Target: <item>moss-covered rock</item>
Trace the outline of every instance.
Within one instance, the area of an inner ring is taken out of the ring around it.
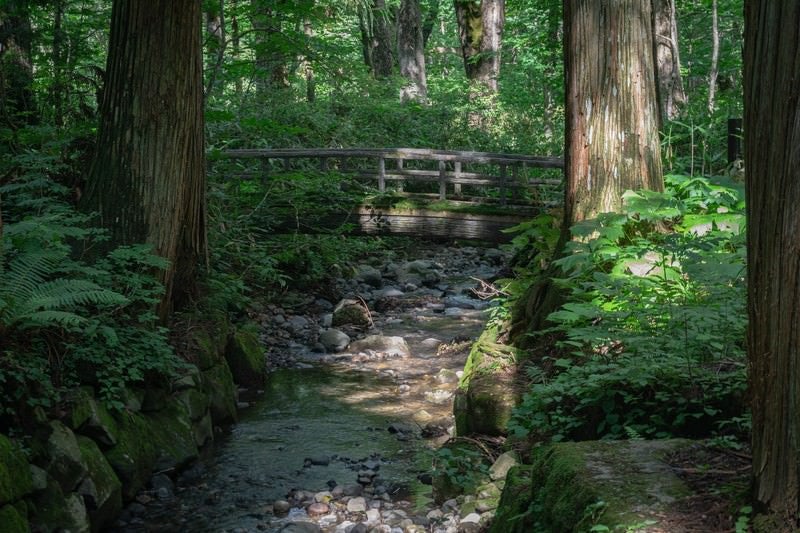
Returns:
[[[518,402],[520,396],[514,381],[516,367],[517,353],[514,348],[497,342],[498,331],[496,327],[488,327],[471,348],[454,402],[454,412],[456,424],[456,432],[459,436],[474,433],[490,435],[504,435],[514,407]]]
[[[222,361],[230,332],[231,327],[228,318],[222,313],[203,316],[203,326],[192,329],[189,344],[192,349],[188,355],[189,361],[198,366],[200,370],[207,370],[217,365]]]
[[[32,491],[32,480],[29,465],[24,455],[12,441],[3,435],[0,435],[0,505],[11,503],[19,499],[28,494]]]
[[[91,438],[104,447],[114,446],[117,442],[118,429],[116,420],[104,405],[86,393],[79,398],[73,405],[70,425],[75,432]]]
[[[81,454],[76,437],[72,431],[59,421],[52,421],[51,426],[53,430],[46,445],[47,461],[45,468],[49,475],[57,481],[65,493],[74,490],[87,474],[87,466]]]
[[[206,413],[206,415],[199,420],[193,422],[193,432],[196,445],[200,448],[213,440],[213,425],[210,413]]]
[[[203,371],[203,392],[207,394],[209,398],[212,419],[215,424],[222,424],[236,421],[237,417],[237,390],[231,373],[227,363],[223,360],[221,363],[207,370]]]
[[[186,409],[191,420],[194,421],[201,419],[207,414],[209,407],[209,398],[207,395],[196,389],[186,389],[179,392],[175,397]]]
[[[122,494],[125,499],[132,499],[145,484],[159,457],[159,453],[152,426],[146,417],[138,413],[122,413],[119,419],[118,441],[116,445],[105,452],[105,457],[122,483]]]
[[[253,324],[247,324],[235,332],[230,338],[225,353],[225,357],[227,361],[235,382],[242,385],[255,387],[263,385],[266,375],[264,349],[259,340],[257,326]]]
[[[20,513],[18,509],[11,505],[5,505],[0,508],[0,528],[5,533],[30,533],[30,527],[26,516]]]
[[[188,412],[184,406],[176,400],[172,400],[164,410],[147,415],[136,413],[124,413],[119,419],[119,443],[105,453],[106,458],[123,485],[122,493],[125,499],[131,499],[147,482],[153,470],[180,469],[198,457],[198,449],[195,443],[193,428]]]
[[[595,441],[560,443],[536,449],[530,469],[530,490],[528,494],[528,506],[513,494],[513,485],[522,483],[508,479],[497,515],[497,528],[507,524],[506,529],[492,529],[497,532],[502,531],[580,532],[589,530],[596,525],[603,525],[613,531],[652,520],[656,528],[659,520],[675,501],[690,494],[688,487],[680,480],[663,460],[665,456],[689,444],[686,440],[666,440],[662,441]],[[510,517],[518,515],[516,511],[530,509],[535,525],[529,529],[517,529]],[[514,469],[518,477],[523,470]]]
[[[93,531],[98,531],[113,521],[121,510],[122,505],[121,490],[121,482],[95,442],[87,437],[77,436],[78,444],[88,468],[88,474],[77,490],[84,498],[87,505]]]
[[[528,465],[514,467],[507,472],[505,484],[490,532],[491,533],[526,533],[536,530],[533,526],[531,481],[532,475],[532,467]]]
[[[50,477],[47,488],[36,496],[34,503],[35,511],[30,514],[32,529],[48,533],[52,532],[89,533],[90,529],[89,520],[82,497],[75,493],[64,494],[58,482]]]

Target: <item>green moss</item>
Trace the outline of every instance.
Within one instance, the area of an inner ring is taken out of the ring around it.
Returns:
[[[156,470],[162,470],[174,468],[180,470],[198,457],[199,453],[195,442],[192,424],[188,411],[182,403],[174,400],[169,403],[167,409],[151,414],[148,418],[158,453],[158,459],[156,465]]]
[[[8,505],[0,507],[0,524],[4,533],[30,533],[30,528],[27,518],[20,513],[14,506]]]
[[[105,457],[123,484],[123,497],[131,500],[145,484],[159,456],[153,429],[147,418],[139,413],[121,413],[119,424],[118,444],[105,453]]]
[[[259,340],[257,325],[249,324],[234,333],[229,341],[224,354],[236,383],[248,386],[258,386],[263,385],[265,378],[265,360],[264,349]]]
[[[203,392],[208,395],[209,399],[212,419],[215,424],[227,423],[235,421],[237,417],[237,391],[233,379],[233,377],[227,364],[224,360],[221,363],[203,372]]]
[[[0,435],[0,505],[13,502],[19,499],[32,491],[32,480],[29,466],[27,461],[22,453],[13,442],[3,435]]]
[[[662,460],[664,456],[686,445],[688,441],[669,440],[665,441],[594,441],[562,443],[536,449],[533,453],[530,500],[537,522],[536,530],[546,532],[587,531],[598,523],[612,529],[641,523],[647,520],[657,520],[672,502],[689,494],[689,490]]]
[[[532,479],[532,467],[527,465],[513,467],[507,474],[506,481],[491,528],[489,533],[526,533],[530,531],[534,531],[531,505],[532,501],[531,487]]]
[[[121,492],[121,482],[95,442],[87,437],[78,436],[77,439],[81,454],[88,467],[88,476],[91,481],[92,490],[88,497],[90,501],[89,514],[93,530],[97,531],[112,522],[121,510],[122,503]]]

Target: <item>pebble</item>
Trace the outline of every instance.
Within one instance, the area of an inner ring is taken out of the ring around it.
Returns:
[[[288,501],[282,500],[275,500],[272,505],[273,513],[277,516],[283,516],[289,513],[291,506]]]
[[[323,515],[329,512],[330,508],[326,503],[316,502],[307,507],[307,512],[309,516],[318,516]]]
[[[365,512],[367,508],[365,498],[361,497],[355,497],[350,499],[347,503],[347,508],[348,512]]]

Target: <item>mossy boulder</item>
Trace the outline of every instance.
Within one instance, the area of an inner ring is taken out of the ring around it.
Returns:
[[[119,422],[119,443],[105,453],[106,458],[123,484],[123,497],[130,500],[144,486],[153,470],[181,469],[197,458],[199,453],[194,436],[194,431],[187,409],[179,402],[173,399],[164,410],[147,415],[135,413],[123,413]]]
[[[93,531],[98,531],[113,521],[121,510],[122,505],[121,490],[121,482],[95,442],[87,437],[79,436],[77,438],[80,450],[88,468],[88,474],[77,490],[83,496],[86,503]]]
[[[33,489],[31,475],[29,465],[24,455],[12,441],[3,435],[0,435],[0,505],[11,503],[30,493]]]
[[[263,385],[266,375],[264,349],[259,340],[258,333],[258,327],[254,324],[248,324],[237,330],[230,338],[225,353],[225,357],[227,361],[235,382],[241,385],[256,387]]]
[[[533,526],[533,519],[531,506],[532,500],[531,484],[532,480],[532,468],[529,464],[511,468],[506,475],[505,484],[495,516],[489,533],[526,533],[536,530]]]
[[[67,418],[69,426],[77,433],[91,438],[104,447],[110,447],[116,445],[118,429],[116,420],[104,405],[91,396],[91,389],[82,389],[82,392],[75,397],[72,403],[70,414]]]
[[[209,316],[204,316],[202,325],[191,330],[189,342],[191,349],[189,353],[189,362],[196,364],[200,370],[207,370],[219,364],[223,359],[228,339],[230,335],[231,325],[224,313],[213,313]]]
[[[237,390],[233,380],[233,377],[227,363],[223,360],[221,363],[207,370],[203,371],[203,386],[202,390],[209,398],[212,419],[215,424],[222,424],[236,421],[237,417]]]
[[[372,322],[369,311],[361,301],[350,299],[343,299],[334,308],[332,320],[332,326],[337,327],[345,325],[350,325],[362,327],[370,326]]]
[[[514,468],[510,473],[497,514],[494,532],[506,531],[577,532],[588,531],[596,525],[606,526],[610,531],[623,530],[630,526],[652,521],[656,529],[660,517],[669,511],[672,503],[690,494],[690,490],[664,461],[664,457],[688,445],[690,441],[676,439],[659,441],[590,441],[553,444],[534,450],[530,472],[530,490],[527,494],[528,505],[517,496],[526,482],[522,477],[524,470]],[[534,521],[533,528],[521,529],[510,519],[530,509]],[[512,474],[521,478],[512,482]]]
[[[488,327],[471,348],[454,401],[454,411],[457,435],[465,435],[475,433],[497,436],[506,434],[506,426],[511,417],[512,411],[519,401],[520,397],[514,378],[516,371],[517,352],[514,348],[497,342],[498,331],[496,327]]]
[[[196,389],[186,389],[181,391],[176,395],[176,399],[185,407],[190,418],[193,421],[201,419],[208,413],[209,405],[210,401],[208,395],[207,395]]]
[[[36,531],[51,532],[90,533],[90,524],[83,498],[76,493],[64,493],[56,480],[49,478],[47,488],[36,496],[34,503],[35,510],[30,514],[32,527]]]
[[[0,527],[4,533],[30,533],[30,527],[26,516],[20,513],[18,509],[11,505],[5,505],[0,508]]]
[[[72,431],[59,421],[52,421],[51,426],[53,430],[46,445],[47,462],[44,466],[48,474],[58,482],[65,493],[74,490],[87,474],[88,468],[81,454],[76,437]]]

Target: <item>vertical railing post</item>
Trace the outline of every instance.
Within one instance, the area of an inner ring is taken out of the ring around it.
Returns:
[[[328,158],[323,156],[324,157],[320,157],[320,172],[324,173],[327,172],[328,168]]]
[[[401,173],[402,173],[404,166],[404,159],[402,158],[398,158],[397,161],[397,170]],[[404,184],[405,180],[399,180],[397,183],[397,191],[402,193],[404,190]]]
[[[378,160],[379,172],[378,188],[380,193],[384,193],[385,191],[386,185],[385,181],[386,175],[385,163],[385,159],[382,155]]]
[[[504,164],[500,164],[500,188],[499,193],[501,206],[506,204],[507,174],[507,165],[503,163]]]
[[[439,161],[439,200],[446,200],[446,165],[445,161]]]
[[[460,197],[462,193],[461,183],[457,182],[461,177],[461,161],[454,161],[454,181],[455,179],[454,188],[454,192],[455,196]]]
[[[288,172],[290,169],[291,159],[288,157],[284,157],[283,160],[284,171]]]
[[[519,163],[512,166],[512,182],[513,186],[511,190],[512,198],[512,202],[516,202],[519,198],[520,188],[520,182],[519,178],[520,172],[519,173],[520,167]]]

